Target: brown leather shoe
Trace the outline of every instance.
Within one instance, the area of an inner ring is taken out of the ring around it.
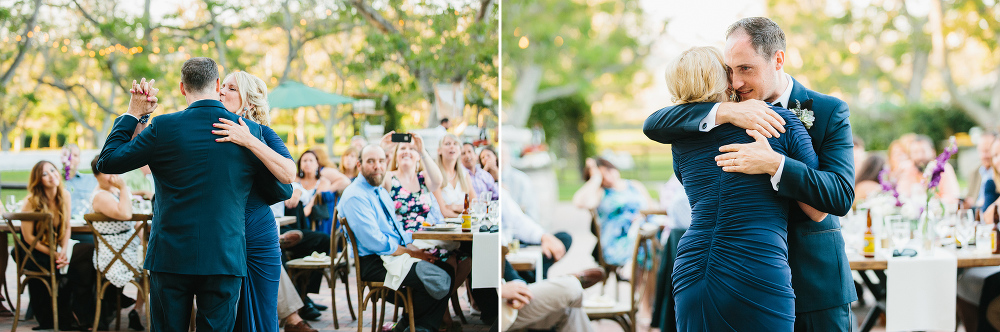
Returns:
[[[293,325],[286,324],[284,328],[284,332],[318,332],[318,330],[311,327],[306,321],[303,320],[298,323]]]
[[[303,235],[302,231],[296,230],[291,230],[279,236],[279,244],[281,249],[286,249],[295,246],[302,239]]]
[[[574,274],[580,282],[582,287],[585,289],[590,287],[601,281],[605,278],[605,273],[602,269],[598,268],[593,268],[584,270]]]

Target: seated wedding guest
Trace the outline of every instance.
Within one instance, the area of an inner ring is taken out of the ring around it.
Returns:
[[[542,275],[539,279],[533,271],[521,272],[521,276],[529,282],[548,278],[548,269],[556,262],[562,259],[572,244],[572,238],[566,231],[553,234],[547,232],[535,221],[522,212],[515,200],[510,197],[510,193],[506,189],[501,189],[501,219],[502,233],[507,244],[516,238],[521,244],[540,245],[543,256],[543,264]]]
[[[412,134],[412,143],[394,143],[383,140],[383,148],[390,153],[388,169],[381,186],[390,192],[390,199],[395,203],[391,210],[398,216],[404,230],[410,232],[418,230],[423,222],[430,217],[434,199],[433,192],[438,189],[442,181],[441,172],[428,152],[424,149],[423,140],[418,134]],[[385,136],[390,137],[391,133]]]
[[[353,147],[350,147],[342,154],[339,167],[339,171],[352,181],[357,177],[358,173],[359,159],[358,150]]]
[[[440,126],[435,127],[435,130],[441,135],[447,135],[450,127],[450,122],[449,118],[445,117],[440,120],[439,125]]]
[[[998,198],[1000,198],[1000,188],[998,188],[997,183],[1000,183],[1000,159],[1000,139],[992,145],[990,152],[992,165],[992,173],[984,186],[983,201],[983,206],[981,214],[981,220],[987,223],[992,223],[996,222],[993,217],[998,206]]]
[[[879,180],[879,176],[882,171],[888,169],[886,158],[879,154],[872,154],[862,161],[861,167],[857,169],[855,183],[855,204],[862,202],[869,196],[881,192],[882,188]]]
[[[358,256],[355,260],[360,269],[360,280],[386,283],[389,288],[403,286],[409,288],[412,293],[412,302],[416,304],[413,313],[418,331],[437,331],[447,308],[452,281],[450,267],[446,264],[438,262],[437,257],[412,246],[412,236],[403,230],[401,225],[390,211],[390,195],[381,185],[384,179],[387,160],[386,152],[379,146],[371,145],[361,149],[361,175],[345,191],[337,208],[346,218],[357,241]],[[404,315],[396,325],[408,326],[408,318]],[[387,270],[385,266],[398,266],[402,269]]]
[[[564,332],[594,331],[589,318],[582,306],[584,295],[584,290],[579,279],[572,276],[562,276],[533,283],[527,283],[516,274],[509,262],[504,261],[504,282],[501,287],[502,305],[500,331],[531,329]]]
[[[105,241],[116,250],[124,253],[121,259],[116,259],[112,249],[103,245],[97,247],[95,264],[97,269],[104,271],[114,258],[114,263],[104,276],[116,289],[109,287],[104,297],[106,300],[102,302],[102,312],[108,314],[113,313],[116,302],[106,299],[114,299],[114,296],[120,293],[122,288],[135,278],[134,274],[125,264],[137,270],[141,268],[139,262],[140,242],[138,238],[126,244],[141,225],[134,221],[124,221],[120,222],[103,222],[94,224],[97,230]],[[103,214],[111,219],[126,220],[131,219],[133,213],[130,199],[131,193],[122,176],[100,173],[97,168],[98,156],[91,161],[92,170],[98,184],[92,195],[93,212]],[[144,297],[140,296],[136,299],[135,307],[128,314],[129,321],[128,328],[136,330],[144,330],[139,317],[145,313]]]
[[[523,172],[511,166],[511,160],[508,147],[500,149],[504,157],[502,160],[502,185],[510,194],[510,196],[525,214],[533,220],[540,220],[540,211],[539,204],[534,192],[534,186],[529,176]]]
[[[152,200],[155,192],[154,181],[151,171],[148,165],[147,165],[120,175],[133,194],[141,196],[146,200]]]
[[[290,259],[296,259],[309,256],[314,252],[323,253],[330,255],[330,234],[305,229],[296,229],[290,226],[282,226],[279,230],[279,244],[284,256],[286,256]],[[322,284],[322,275],[321,271],[314,271],[309,273],[309,277],[302,281],[296,280],[296,288],[305,289],[307,294],[319,294]],[[319,311],[324,311],[328,309],[327,306],[318,304],[313,301],[307,295],[301,299],[305,304],[298,313],[309,320],[312,316],[319,317]]]
[[[998,132],[989,131],[982,134],[977,145],[977,153],[979,154],[981,165],[969,175],[968,188],[965,198],[965,206],[970,208],[981,209],[985,207],[984,200],[985,197],[984,192],[986,183],[990,178],[992,174],[992,156],[990,152],[992,146],[998,137]]]
[[[463,168],[460,162],[461,148],[458,138],[455,135],[449,134],[443,137],[439,142],[437,166],[441,169],[443,180],[440,188],[434,192],[444,217],[448,218],[460,216],[464,209],[465,198],[467,194],[469,201],[477,197],[472,185],[472,180],[469,175]]]
[[[917,178],[921,176],[920,172],[910,158],[909,150],[911,143],[915,140],[916,134],[904,134],[899,138],[891,142],[888,149],[888,155],[887,160],[890,172],[890,181],[897,184],[897,190],[903,189],[898,187],[898,183],[911,183],[917,181]]]
[[[586,183],[574,194],[573,203],[579,208],[589,210],[596,210],[599,222],[605,262],[618,266],[623,266],[631,257],[634,246],[634,236],[629,236],[629,230],[646,222],[646,217],[639,211],[656,206],[645,187],[640,181],[621,179],[619,170],[610,162],[602,158],[592,159],[587,158],[583,176]]]
[[[355,135],[350,140],[349,147],[355,150],[355,151],[359,151],[363,148],[368,145],[367,141],[363,136]]]
[[[83,174],[78,172],[81,156],[81,150],[76,144],[68,143],[62,148],[62,161],[63,167],[60,171],[60,175],[65,181],[66,188],[70,193],[70,211],[69,218],[76,216],[81,216],[86,213],[91,209],[90,204],[91,193],[97,185],[95,177],[91,174]]]
[[[927,135],[917,135],[909,147],[910,158],[920,172],[920,185],[916,186],[922,190],[926,187],[930,179],[924,178],[925,172],[928,168],[933,168],[936,163],[935,159],[938,155],[934,147],[933,141]],[[946,204],[955,205],[959,196],[959,185],[956,173],[951,164],[946,163],[944,166],[944,171],[941,176],[937,191],[937,197]],[[918,190],[912,188],[910,190]]]
[[[497,188],[496,182],[492,175],[479,166],[479,159],[473,144],[469,143],[464,143],[462,147],[461,159],[461,163],[465,171],[469,176],[474,193],[479,194],[488,191],[491,196],[487,199],[494,200],[498,199],[499,195]]]
[[[856,170],[861,168],[861,163],[868,157],[868,153],[866,150],[865,141],[860,137],[854,134],[853,139],[853,152]]]
[[[58,270],[68,265],[68,273],[58,272],[61,280],[58,301],[60,329],[75,329],[79,326],[88,326],[93,323],[95,297],[94,292],[96,273],[92,260],[94,248],[92,244],[70,242],[70,192],[64,188],[60,173],[52,162],[40,161],[32,169],[29,177],[28,194],[21,212],[42,212],[51,214],[55,237],[51,238],[40,231],[45,225],[22,221],[22,241],[25,245],[34,247],[33,257],[40,265],[47,266],[50,259],[54,259]],[[53,321],[52,300],[44,283],[37,279],[31,279],[27,284],[31,297],[30,306],[39,325],[36,329],[53,329]],[[25,269],[33,271],[39,271],[33,260],[27,260]],[[58,245],[56,253],[49,252],[49,241],[55,241]],[[18,255],[24,255],[24,251],[18,251]]]
[[[307,151],[302,153],[297,162],[297,173],[295,182],[292,183],[293,193],[291,197],[285,201],[286,208],[294,210],[299,206],[302,206],[304,216],[307,217],[311,214],[314,201],[313,198],[317,192],[330,191],[332,185],[328,180],[320,175],[320,168],[317,156],[313,151]],[[299,223],[308,224],[300,219]]]
[[[479,152],[479,164],[481,168],[490,174],[493,178],[495,182],[499,182],[500,177],[499,172],[499,166],[498,157],[496,151],[490,146],[486,146]]]
[[[660,193],[660,204],[667,213],[668,229],[664,229],[664,232],[669,233],[671,229],[687,229],[691,223],[691,207],[686,193],[676,174],[672,174],[669,180],[662,187]]]
[[[277,298],[277,311],[279,320],[284,320],[284,332],[318,332],[318,330],[313,328],[303,319],[318,320],[321,315],[318,311],[311,311],[311,316],[307,316],[298,312],[305,307],[295,287],[285,269],[282,266],[279,280]]]
[[[351,180],[336,167],[330,159],[322,147],[314,147],[308,150],[309,151],[314,153],[318,162],[321,176],[330,182],[330,189],[327,191],[338,192],[342,192],[345,187],[350,184]]]

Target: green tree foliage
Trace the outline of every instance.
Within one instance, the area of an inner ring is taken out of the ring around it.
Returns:
[[[591,106],[584,97],[577,95],[563,97],[536,104],[532,108],[528,123],[532,125],[539,124],[544,130],[547,143],[558,156],[574,159],[581,170],[586,158],[596,155],[595,128]]]
[[[975,121],[965,113],[947,104],[912,104],[903,106],[886,105],[879,113],[851,116],[852,131],[857,136],[864,138],[867,150],[887,150],[890,143],[904,134],[911,133],[918,133],[926,135],[936,142],[941,143],[957,133],[964,132],[977,125]]]
[[[648,52],[649,38],[640,38],[651,33],[645,24],[638,0],[612,1],[510,0],[503,3],[503,77],[505,124],[524,126],[534,105],[562,97],[582,95],[593,101],[605,93],[627,93],[640,90],[647,82],[635,79],[636,73],[642,70],[642,60]]]

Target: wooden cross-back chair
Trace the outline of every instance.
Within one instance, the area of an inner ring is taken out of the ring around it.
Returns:
[[[14,243],[14,258],[16,265],[16,306],[12,305],[15,311],[14,319],[11,331],[16,331],[21,315],[21,295],[27,282],[33,279],[41,281],[49,292],[53,309],[53,327],[55,331],[59,331],[58,294],[57,272],[55,260],[50,257],[48,264],[40,264],[34,256],[36,243],[26,243],[15,236]],[[57,249],[55,232],[52,221],[53,215],[49,213],[4,213],[3,218],[9,231],[15,235],[22,232],[21,228],[13,224],[14,219],[23,222],[41,223],[45,225],[40,230],[48,240],[47,247],[50,253],[55,253]],[[37,271],[26,269],[26,265],[30,262],[36,267]],[[7,293],[8,304],[11,296]],[[36,242],[39,237],[36,233]]]
[[[372,323],[371,330],[374,332],[384,324],[385,312],[385,306],[386,300],[390,294],[394,295],[397,309],[402,302],[409,321],[409,331],[416,331],[412,299],[412,290],[404,287],[406,290],[393,290],[384,286],[383,282],[379,282],[365,281],[361,279],[360,257],[358,251],[358,246],[356,238],[346,218],[340,217],[340,223],[344,227],[348,237],[352,253],[355,258],[355,270],[357,282],[358,302],[358,332],[363,331],[363,311],[370,299],[372,304]],[[381,314],[378,325],[375,324],[375,319],[378,311],[376,301],[381,301],[382,305]],[[394,310],[393,322],[398,319],[398,311]],[[369,290],[365,294],[365,288]]]
[[[97,299],[93,327],[94,332],[98,329],[98,324],[101,317],[102,302],[104,293],[111,283],[105,276],[111,269],[115,262],[119,262],[135,275],[138,279],[134,278],[130,282],[138,288],[137,296],[144,297],[146,321],[150,323],[149,296],[149,271],[139,267],[133,266],[127,262],[123,256],[127,247],[135,241],[139,241],[141,245],[140,257],[145,257],[148,243],[149,227],[153,217],[151,214],[133,214],[129,220],[117,220],[100,213],[91,213],[84,216],[85,221],[90,224],[96,247],[94,252],[95,260],[101,254],[101,246],[109,249],[113,257],[104,269],[97,268],[97,283],[96,294]],[[99,232],[97,225],[103,223],[111,223],[114,222],[140,222],[140,228],[132,234],[121,248],[117,248],[111,245],[104,236],[106,235]],[[121,328],[121,309],[116,311],[116,331]],[[117,294],[117,304],[114,308],[121,308],[121,295]]]
[[[591,320],[609,319],[615,321],[627,332],[635,332],[637,328],[636,323],[636,316],[647,287],[655,287],[655,279],[648,277],[658,271],[659,257],[661,246],[657,238],[658,229],[640,229],[634,248],[631,263],[631,275],[629,279],[630,291],[627,302],[621,302],[616,297],[616,305],[609,308],[586,308],[585,310]]]
[[[604,276],[601,281],[602,285],[601,294],[603,295],[607,290],[609,278],[614,274],[614,281],[613,285],[615,293],[615,299],[617,299],[619,294],[618,285],[621,279],[617,271],[621,266],[608,263],[604,258],[603,244],[601,238],[601,228],[599,216],[596,209],[591,209],[591,230],[597,240],[593,254],[596,262],[604,272]]]
[[[345,234],[339,227],[332,227],[330,234],[330,263],[314,262],[307,261],[303,258],[286,261],[286,266],[293,281],[307,277],[311,271],[320,270],[327,281],[330,288],[334,323],[334,328],[339,329],[339,325],[336,301],[336,297],[334,292],[337,280],[341,281],[345,288],[345,293],[348,300],[348,305],[352,319],[357,319],[351,301],[350,289],[348,281],[348,277],[350,270]],[[305,298],[307,289],[303,286],[298,289],[301,297]],[[332,215],[335,221],[338,216],[335,209]]]

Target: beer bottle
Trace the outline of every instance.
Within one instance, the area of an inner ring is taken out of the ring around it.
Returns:
[[[466,214],[470,214],[470,210],[469,212],[470,206],[469,195],[467,194],[465,194],[464,203],[464,209],[462,213],[468,215]]]
[[[875,237],[872,228],[872,218],[871,211],[870,208],[867,212],[867,226],[864,235],[864,244],[863,253],[864,257],[870,258],[875,256]]]
[[[990,234],[991,246],[991,254],[1000,254],[1000,247],[998,247],[998,237],[1000,237],[1000,229],[998,229],[997,224],[1000,220],[1000,209],[994,209],[994,215],[992,227]]]

